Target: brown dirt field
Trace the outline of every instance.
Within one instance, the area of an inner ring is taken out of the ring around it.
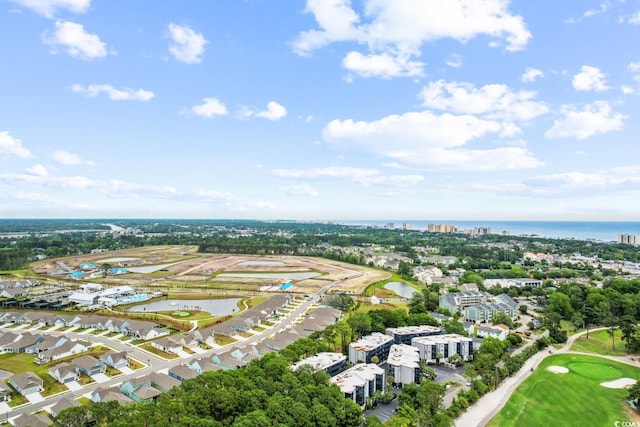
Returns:
[[[187,246],[173,245],[146,247],[40,261],[32,263],[31,268],[41,275],[59,268],[55,261],[62,261],[71,268],[77,268],[82,262],[94,262],[104,259],[119,257],[138,258],[145,265],[163,264],[180,261],[185,258],[184,262],[168,267],[165,275],[159,272],[148,274],[133,273],[105,279],[97,278],[90,281],[118,285],[128,285],[135,286],[153,279],[162,281],[163,278],[183,282],[205,283],[213,282],[242,285],[246,290],[246,285],[254,285],[258,287],[273,283],[274,279],[232,278],[217,278],[207,275],[222,271],[273,272],[296,272],[316,270],[326,274],[310,279],[294,282],[295,290],[301,292],[312,292],[330,281],[354,277],[335,286],[333,290],[351,291],[357,294],[361,293],[369,284],[388,278],[390,273],[365,267],[319,258],[288,256],[263,256],[249,255],[203,254],[197,253],[197,246]],[[239,265],[247,261],[278,261],[283,265]]]

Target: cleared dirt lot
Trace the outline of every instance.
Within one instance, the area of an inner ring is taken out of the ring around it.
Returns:
[[[151,273],[131,273],[114,276],[91,278],[89,281],[115,285],[129,285],[133,286],[152,283],[159,285],[165,280],[188,287],[190,282],[199,287],[204,287],[233,289],[234,285],[243,290],[254,285],[256,290],[262,286],[283,283],[284,279],[268,279],[253,277],[233,278],[216,276],[221,273],[275,273],[316,272],[322,274],[313,278],[293,281],[295,292],[312,292],[330,281],[348,279],[333,288],[359,294],[370,284],[390,277],[389,273],[360,266],[320,258],[287,256],[259,256],[249,255],[203,254],[197,252],[197,246],[154,246],[56,259],[34,262],[31,267],[36,273],[45,275],[65,267],[71,270],[79,270],[80,264],[90,262],[98,264],[104,259],[132,258],[132,260],[110,262],[111,267],[148,266],[176,263]],[[65,275],[61,276],[67,280]]]

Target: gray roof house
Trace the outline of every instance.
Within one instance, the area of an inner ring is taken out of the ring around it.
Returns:
[[[123,367],[129,366],[129,359],[127,353],[123,351],[117,352],[119,351],[110,351],[100,356],[100,361],[107,365],[117,369]]]
[[[178,380],[182,382],[183,381],[197,377],[199,374],[195,371],[184,365],[178,365],[169,369],[168,374],[169,376]]]
[[[25,413],[17,417],[13,422],[14,427],[47,427],[53,424],[53,421],[49,417],[42,413],[36,414]]]
[[[105,372],[106,368],[105,364],[100,361],[94,357],[89,355],[84,355],[77,358],[73,359],[72,364],[78,368],[80,372],[90,376]]]
[[[43,380],[34,373],[29,371],[23,373],[17,374],[13,376],[9,379],[9,383],[23,396],[34,393],[44,391]]]
[[[0,381],[0,402],[7,402],[11,400],[11,389],[6,385],[4,381]]]
[[[52,367],[48,371],[49,375],[56,379],[60,384],[65,384],[69,382],[76,381],[79,379],[80,375],[77,367],[68,363],[64,362]]]
[[[64,410],[73,407],[77,407],[81,405],[75,400],[66,396],[61,399],[54,405],[51,407],[50,412],[53,417],[57,417],[60,412]]]

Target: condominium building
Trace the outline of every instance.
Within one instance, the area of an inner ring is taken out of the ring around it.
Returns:
[[[341,353],[323,352],[301,360],[293,364],[291,368],[295,371],[297,370],[302,366],[307,365],[311,366],[314,370],[316,372],[323,370],[332,377],[337,375],[347,369],[347,357]]]
[[[452,314],[457,312],[462,313],[466,307],[476,304],[486,303],[487,299],[487,294],[480,291],[466,291],[464,292],[451,292],[441,295],[439,299],[439,307],[449,310]]]
[[[624,234],[620,234],[618,237],[618,243],[624,244],[635,245],[640,245],[640,235]]]
[[[452,355],[459,354],[465,362],[473,358],[473,339],[455,334],[448,334],[446,335],[440,335],[414,338],[411,345],[418,348],[421,360],[434,363],[447,362]]]
[[[372,396],[377,391],[384,393],[385,389],[386,379],[385,370],[375,364],[358,364],[331,378],[330,383],[337,385],[347,398],[351,399],[364,408],[367,398]]]
[[[393,337],[375,331],[373,334],[363,337],[349,345],[349,360],[352,364],[363,363],[371,363],[371,358],[376,355],[381,363],[387,359],[390,347],[393,343]]]
[[[464,316],[466,320],[475,322],[490,321],[496,313],[503,312],[513,319],[517,315],[516,308],[507,304],[498,302],[498,303],[479,304],[471,306],[465,308],[464,312]]]
[[[449,224],[428,224],[428,229],[427,227],[428,232],[437,233],[454,233],[457,231],[457,227],[455,225]]]
[[[385,334],[393,337],[393,344],[403,344],[410,345],[413,338],[418,337],[443,334],[441,328],[428,325],[421,325],[419,326],[411,326],[392,328],[388,328],[385,330]]]
[[[393,385],[402,387],[407,384],[420,382],[420,357],[418,348],[409,345],[401,344],[395,344],[391,347],[386,364],[386,368],[387,375],[393,377]]]

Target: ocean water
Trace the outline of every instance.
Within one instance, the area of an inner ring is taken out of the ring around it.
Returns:
[[[609,242],[610,241],[617,241],[619,234],[633,234],[640,235],[640,222],[590,221],[513,221],[435,220],[424,221],[410,220],[346,220],[344,221],[334,221],[339,224],[350,225],[364,225],[384,227],[393,222],[394,228],[402,228],[404,223],[416,230],[427,230],[428,224],[453,224],[460,230],[471,229],[478,227],[489,227],[494,235],[507,230],[510,235],[520,236],[525,235],[529,236],[534,235],[547,238],[562,239],[592,240]]]

